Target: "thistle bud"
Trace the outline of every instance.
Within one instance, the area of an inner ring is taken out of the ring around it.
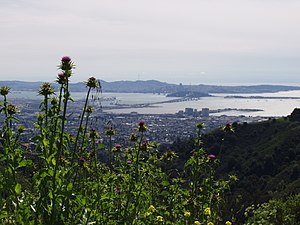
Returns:
[[[55,92],[53,87],[52,87],[50,83],[46,82],[44,83],[40,86],[39,95],[47,96],[53,94]]]
[[[87,87],[94,88],[99,88],[100,84],[99,86],[99,82],[95,77],[91,77],[88,79],[89,80],[85,82]]]
[[[3,96],[9,95],[8,94],[10,91],[10,89],[11,88],[4,86],[0,88],[0,94]]]
[[[7,107],[7,111],[9,115],[11,115],[16,114],[16,110],[17,112],[15,105],[9,104]]]

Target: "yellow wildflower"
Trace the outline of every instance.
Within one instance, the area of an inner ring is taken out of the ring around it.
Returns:
[[[156,210],[156,208],[152,205],[150,205],[148,209],[150,212],[155,212]]]
[[[184,213],[185,218],[186,217],[190,217],[191,215],[191,213],[187,211],[185,212]]]
[[[228,221],[227,222],[226,220],[225,225],[232,225],[232,222]]]
[[[204,210],[204,214],[207,215],[211,215],[211,209],[209,208],[205,208]]]
[[[208,222],[207,225],[214,225],[214,223],[212,222]]]
[[[150,212],[145,212],[144,215],[146,217],[150,216],[152,213]]]
[[[161,216],[157,216],[156,219],[156,221],[161,222],[163,222],[163,217]]]
[[[194,225],[201,225],[201,224],[198,220],[194,222]]]

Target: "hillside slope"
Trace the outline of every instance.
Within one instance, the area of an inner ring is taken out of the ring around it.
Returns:
[[[235,174],[239,179],[228,194],[228,205],[224,206],[228,209],[232,209],[239,222],[243,221],[243,214],[245,209],[252,204],[256,204],[266,202],[271,199],[281,198],[300,193],[300,122],[296,121],[290,121],[289,118],[276,119],[255,123],[231,124],[235,132],[225,132],[220,128],[208,134],[203,135],[203,145],[208,154],[215,154],[221,163],[218,169],[218,176],[224,176],[227,174]],[[177,167],[182,168],[181,162],[189,155],[193,147],[193,141],[177,141],[172,148],[178,153]]]

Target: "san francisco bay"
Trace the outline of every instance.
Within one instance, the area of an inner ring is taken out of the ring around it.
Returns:
[[[198,110],[202,110],[202,108],[208,108],[211,110],[216,110],[221,109],[221,111],[213,114],[214,115],[226,115],[237,116],[241,115],[248,116],[286,116],[290,114],[294,108],[300,107],[300,91],[286,91],[284,92],[251,94],[238,94],[237,98],[235,94],[215,94],[211,93],[212,97],[204,97],[197,99],[190,99],[182,101],[177,98],[171,98],[161,94],[124,93],[99,93],[94,96],[94,99],[100,103],[105,112],[120,113],[126,113],[135,112],[143,114],[158,114],[175,113],[186,108],[193,108]],[[20,91],[16,92],[11,92],[11,99],[28,99],[32,100],[41,98],[35,92],[27,91]],[[72,98],[76,101],[83,100],[86,94],[83,92],[72,92]]]

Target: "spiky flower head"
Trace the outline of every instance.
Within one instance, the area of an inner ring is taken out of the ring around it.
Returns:
[[[120,152],[122,147],[120,144],[116,144],[114,148],[113,149],[114,152]]]
[[[15,105],[11,104],[10,103],[7,107],[7,111],[9,115],[11,115],[16,114],[17,110]]]
[[[105,135],[110,136],[111,136],[115,135],[116,131],[111,127],[109,127],[108,130],[105,131]]]
[[[178,157],[176,153],[177,152],[171,151],[173,150],[169,150],[167,151],[162,155],[161,160],[170,161],[174,158],[177,157]]]
[[[92,106],[87,106],[85,110],[85,112],[89,113],[89,114],[93,112],[94,110]]]
[[[147,151],[148,151],[150,146],[149,147],[149,143],[146,139],[145,142],[144,140],[140,147],[142,149],[140,150]]]
[[[71,62],[71,58],[69,56],[66,56],[62,57],[62,61],[61,59],[62,63],[70,63]]]
[[[40,94],[38,95],[48,96],[54,93],[55,92],[53,87],[52,87],[50,83],[46,82],[41,85],[38,93]]]
[[[142,119],[138,124],[139,128],[138,126],[138,130],[139,132],[143,132],[147,131],[147,128],[144,121]]]
[[[3,96],[9,95],[7,94],[10,92],[10,88],[6,86],[4,86],[0,88],[0,94]]]
[[[17,133],[21,133],[20,134],[24,132],[25,128],[24,126],[19,126],[17,130],[19,132]]]
[[[85,82],[87,87],[94,88],[100,88],[100,83],[95,77],[91,77]]]
[[[138,136],[136,134],[132,133],[131,135],[130,133],[129,140],[132,142],[136,142],[138,140]]]
[[[64,73],[66,77],[70,77],[71,76],[71,72],[70,72],[75,66],[72,62],[71,58],[68,56],[64,56],[63,58],[62,56],[61,63],[59,66],[60,69],[66,72]]]
[[[100,138],[100,136],[98,132],[97,133],[96,129],[91,129],[89,133],[89,138],[93,139]]]
[[[197,123],[196,126],[198,129],[202,129],[204,127],[204,123],[200,122],[201,123]]]
[[[59,73],[57,76],[57,80],[55,81],[59,84],[66,84],[67,83],[67,79],[68,79],[66,75],[64,73]]]

